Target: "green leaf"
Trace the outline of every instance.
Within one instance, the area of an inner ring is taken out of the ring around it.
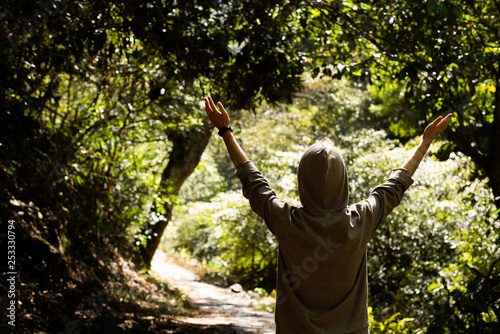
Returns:
[[[441,3],[439,6],[439,9],[441,13],[445,16],[448,16],[449,12],[449,8],[448,7],[445,3]]]
[[[463,13],[461,9],[457,6],[456,5],[452,5],[452,14],[459,20],[461,20],[463,17]]]
[[[320,71],[320,68],[319,67],[315,67],[313,71],[312,72],[311,76],[313,79],[317,77]]]
[[[433,13],[437,12],[439,7],[438,3],[434,0],[428,0],[427,5],[427,10],[429,13]]]

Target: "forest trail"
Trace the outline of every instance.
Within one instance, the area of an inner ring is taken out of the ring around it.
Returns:
[[[253,307],[257,300],[252,298],[247,293],[234,293],[229,289],[202,282],[196,274],[178,265],[163,251],[157,250],[153,259],[151,269],[155,272],[172,287],[185,292],[189,300],[196,309],[196,314],[190,317],[182,316],[177,319],[183,323],[201,325],[232,325],[240,333],[251,333],[270,334],[275,333],[274,314],[258,310]]]

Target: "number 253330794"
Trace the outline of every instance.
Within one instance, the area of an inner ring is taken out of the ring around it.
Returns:
[[[15,269],[15,259],[16,251],[15,234],[15,230],[14,221],[9,219],[8,224],[8,239],[7,254],[8,266],[9,270],[14,271]]]

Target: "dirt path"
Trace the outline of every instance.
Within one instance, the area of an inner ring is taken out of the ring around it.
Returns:
[[[230,290],[202,282],[197,275],[188,270],[181,267],[173,262],[166,253],[157,250],[152,262],[152,270],[156,272],[160,277],[168,282],[173,287],[185,292],[192,303],[198,310],[197,316],[191,317],[181,317],[180,320],[186,323],[200,325],[233,325],[240,333],[255,333],[270,334],[275,333],[274,315],[270,313],[257,310],[251,306],[258,301],[244,293],[235,293]]]

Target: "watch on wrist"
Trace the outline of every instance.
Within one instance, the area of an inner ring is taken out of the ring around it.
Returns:
[[[218,135],[222,137],[222,136],[225,132],[229,130],[229,131],[233,132],[233,129],[229,126],[223,126],[225,127],[221,127],[218,132]]]

